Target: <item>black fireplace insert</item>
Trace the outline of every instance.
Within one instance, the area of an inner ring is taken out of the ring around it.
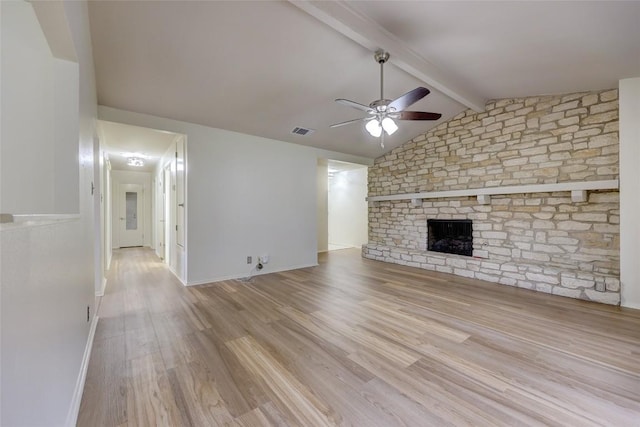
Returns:
[[[462,255],[472,256],[473,249],[472,220],[449,220],[427,219],[428,233],[428,250],[432,251]]]

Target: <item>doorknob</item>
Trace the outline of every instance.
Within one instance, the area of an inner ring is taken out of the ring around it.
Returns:
[[[120,217],[120,220],[124,220],[125,218],[124,217]]]

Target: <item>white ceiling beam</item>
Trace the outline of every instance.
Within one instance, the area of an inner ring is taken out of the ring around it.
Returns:
[[[52,53],[54,57],[74,62],[78,61],[74,44],[69,27],[64,8],[64,3],[59,0],[49,0],[47,1],[30,1]]]
[[[443,72],[406,46],[404,42],[383,28],[373,20],[355,10],[344,1],[306,1],[288,0],[294,5],[350,39],[373,52],[378,49],[383,49],[391,54],[389,62],[442,93],[462,104],[478,112],[484,111],[486,100],[481,96],[461,82],[457,81]]]

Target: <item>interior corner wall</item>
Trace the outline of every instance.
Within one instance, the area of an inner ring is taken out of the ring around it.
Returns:
[[[21,1],[3,2],[2,27],[1,72],[3,79],[13,83],[2,87],[2,113],[0,156],[0,212],[16,214],[75,214],[79,211],[78,188],[78,96],[79,72],[78,63],[54,57],[49,47],[48,39],[39,24],[31,5]]]
[[[317,170],[317,230],[318,252],[324,252],[328,251],[328,236],[329,232],[328,225],[328,164],[327,159],[318,159]]]
[[[620,264],[621,302],[622,306],[640,309],[640,247],[640,195],[640,169],[637,162],[640,158],[640,78],[623,79],[619,83],[620,133]]]
[[[45,37],[39,25],[31,6],[24,2],[2,2],[1,27],[2,32],[1,73],[3,82],[12,82],[2,85],[1,100],[2,116],[0,146],[0,210],[4,213],[21,214],[52,213],[54,204],[53,173],[54,146],[51,142],[51,133],[54,127],[53,106],[54,74],[54,62]]]
[[[78,175],[79,171],[78,152],[78,141],[77,136],[79,132],[79,65],[75,62],[54,58],[54,81],[53,108],[54,132],[49,138],[53,137],[54,154],[53,159],[53,174],[54,203],[52,213],[77,213],[79,208],[79,187]]]
[[[189,123],[99,106],[99,117],[105,120],[163,130],[186,135],[187,141],[187,284],[191,285],[247,276],[253,267],[245,262],[247,256],[270,255],[270,261],[259,274],[317,265],[317,151],[313,148]]]

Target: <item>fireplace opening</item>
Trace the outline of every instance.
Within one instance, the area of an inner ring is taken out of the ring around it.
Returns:
[[[427,219],[428,235],[428,250],[432,251],[462,255],[468,256],[472,256],[473,249],[472,220],[447,220]]]

